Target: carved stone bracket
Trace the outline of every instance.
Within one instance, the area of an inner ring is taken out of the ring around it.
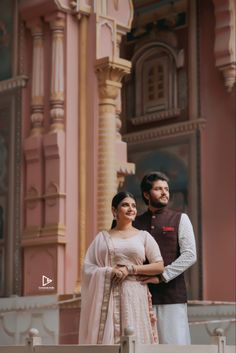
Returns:
[[[215,18],[216,22],[215,29],[215,56],[216,66],[222,71],[224,78],[226,88],[230,93],[236,81],[236,33],[235,35],[236,28],[236,8],[234,0],[213,0],[215,7]]]

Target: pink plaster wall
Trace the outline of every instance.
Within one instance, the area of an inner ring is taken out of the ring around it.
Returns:
[[[113,52],[114,32],[113,23],[112,21],[108,21],[108,23],[104,23],[100,25],[99,37],[98,56],[99,58],[104,57],[111,57],[113,56]]]
[[[31,247],[25,248],[24,253],[24,268],[23,272],[24,286],[24,295],[47,295],[56,293],[58,290],[57,264],[57,251],[56,246],[50,245],[45,246]],[[51,279],[53,281],[47,286],[42,286],[42,277],[43,275]],[[62,272],[61,276],[64,274]]]
[[[94,238],[97,232],[97,207],[96,209],[97,201],[97,168],[98,146],[98,124],[99,120],[98,113],[98,88],[97,77],[94,69],[94,65],[96,58],[96,53],[94,49],[96,46],[96,39],[95,35],[96,31],[96,15],[92,14],[89,18],[88,35],[88,69],[87,92],[87,124],[88,128],[87,133],[87,166],[88,170],[87,177],[87,183],[88,187],[87,192],[87,207],[86,211],[87,219],[87,246]]]
[[[235,236],[236,232],[235,219],[236,212],[235,201],[236,192],[235,188],[236,174],[235,176],[236,147],[235,143],[236,121],[235,99],[236,95],[236,89],[235,85],[232,92],[228,93],[225,87],[222,73],[215,67],[214,48],[214,9],[211,0],[200,1],[200,66],[201,70],[200,75],[200,88],[202,115],[207,121],[206,128],[201,137],[201,147],[202,163],[201,167],[202,185],[202,225],[203,259],[204,299],[211,300],[227,300],[231,301],[235,300]]]
[[[118,4],[116,9],[115,5],[115,1],[113,1],[107,0],[107,15],[112,18],[116,20],[117,22],[123,24],[121,25],[127,26],[129,25],[129,21],[132,11],[132,6],[131,1],[119,1],[117,2]]]

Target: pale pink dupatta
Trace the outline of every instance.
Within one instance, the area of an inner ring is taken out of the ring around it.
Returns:
[[[113,305],[113,297],[111,294],[111,272],[112,270],[108,248],[105,235],[100,231],[88,249],[85,257],[82,275],[81,292],[81,308],[79,334],[79,344],[114,344]]]

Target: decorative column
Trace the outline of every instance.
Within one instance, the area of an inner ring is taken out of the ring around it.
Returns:
[[[50,103],[51,107],[50,112],[50,131],[44,138],[45,170],[45,228],[44,226],[43,234],[56,237],[57,241],[64,242],[63,238],[65,234],[65,143],[64,120],[64,42],[65,14],[57,12],[46,18],[50,25],[52,32],[52,59],[51,82],[51,88]]]
[[[64,37],[65,19],[65,15],[62,13],[57,13],[50,17],[46,19],[50,22],[50,26],[52,31],[52,63],[51,86],[51,93],[50,100],[51,108],[50,113],[51,121],[51,125],[50,127],[52,131],[57,130],[64,129]]]
[[[26,163],[26,221],[25,236],[37,236],[39,233],[42,226],[43,210],[43,202],[42,198],[43,188],[43,172],[44,174],[43,165],[42,142],[44,99],[44,53],[43,30],[41,19],[38,19],[27,23],[27,27],[31,29],[33,40],[33,51],[32,56],[33,60],[32,75],[31,110],[30,120],[31,118],[31,125],[30,136],[25,140],[24,147]]]
[[[98,213],[98,229],[109,229],[111,225],[112,220],[111,205],[111,201],[117,190],[117,179],[116,156],[116,102],[121,86],[121,80],[123,76],[129,73],[131,65],[128,61],[118,58],[114,61],[112,61],[107,56],[106,58],[98,59],[96,63],[96,70],[98,79],[99,101],[99,135],[98,158],[98,203],[97,207]]]
[[[87,231],[86,227],[87,221],[86,213],[87,199],[87,185],[86,181],[87,177],[87,152],[86,154],[87,144],[87,54],[88,32],[88,14],[78,13],[79,27],[79,89],[79,94],[78,98],[79,104],[79,124],[78,128],[79,144],[79,166],[78,171],[79,179],[78,198],[79,202],[78,223],[78,248],[79,260],[78,273],[75,290],[77,294],[81,292],[81,270],[83,266],[85,253],[87,246],[86,241]]]
[[[32,111],[31,116],[32,127],[31,134],[40,133],[42,132],[43,120],[44,91],[44,56],[43,37],[42,24],[39,20],[35,25],[31,27],[31,30],[33,38],[33,61],[32,84],[32,94],[31,107]]]
[[[45,259],[40,258],[40,250],[38,246],[41,245],[41,233],[44,222],[44,202],[43,198],[44,186],[44,170],[43,147],[44,94],[44,51],[43,24],[39,18],[26,23],[31,30],[33,41],[32,64],[32,70],[31,113],[30,117],[31,123],[31,127],[29,136],[24,142],[24,149],[26,165],[25,180],[25,187],[26,191],[25,202],[26,206],[25,211],[25,227],[22,239],[24,271],[23,276],[23,291],[24,295],[31,295],[38,294],[42,276],[44,274],[41,270],[46,272],[46,268],[41,266],[37,267],[38,261],[46,264]]]

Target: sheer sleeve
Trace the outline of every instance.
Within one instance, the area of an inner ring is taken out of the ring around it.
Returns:
[[[163,261],[163,259],[161,255],[160,249],[157,243],[153,237],[152,238],[151,234],[145,231],[145,253],[147,260],[148,258],[149,263],[151,263]]]

